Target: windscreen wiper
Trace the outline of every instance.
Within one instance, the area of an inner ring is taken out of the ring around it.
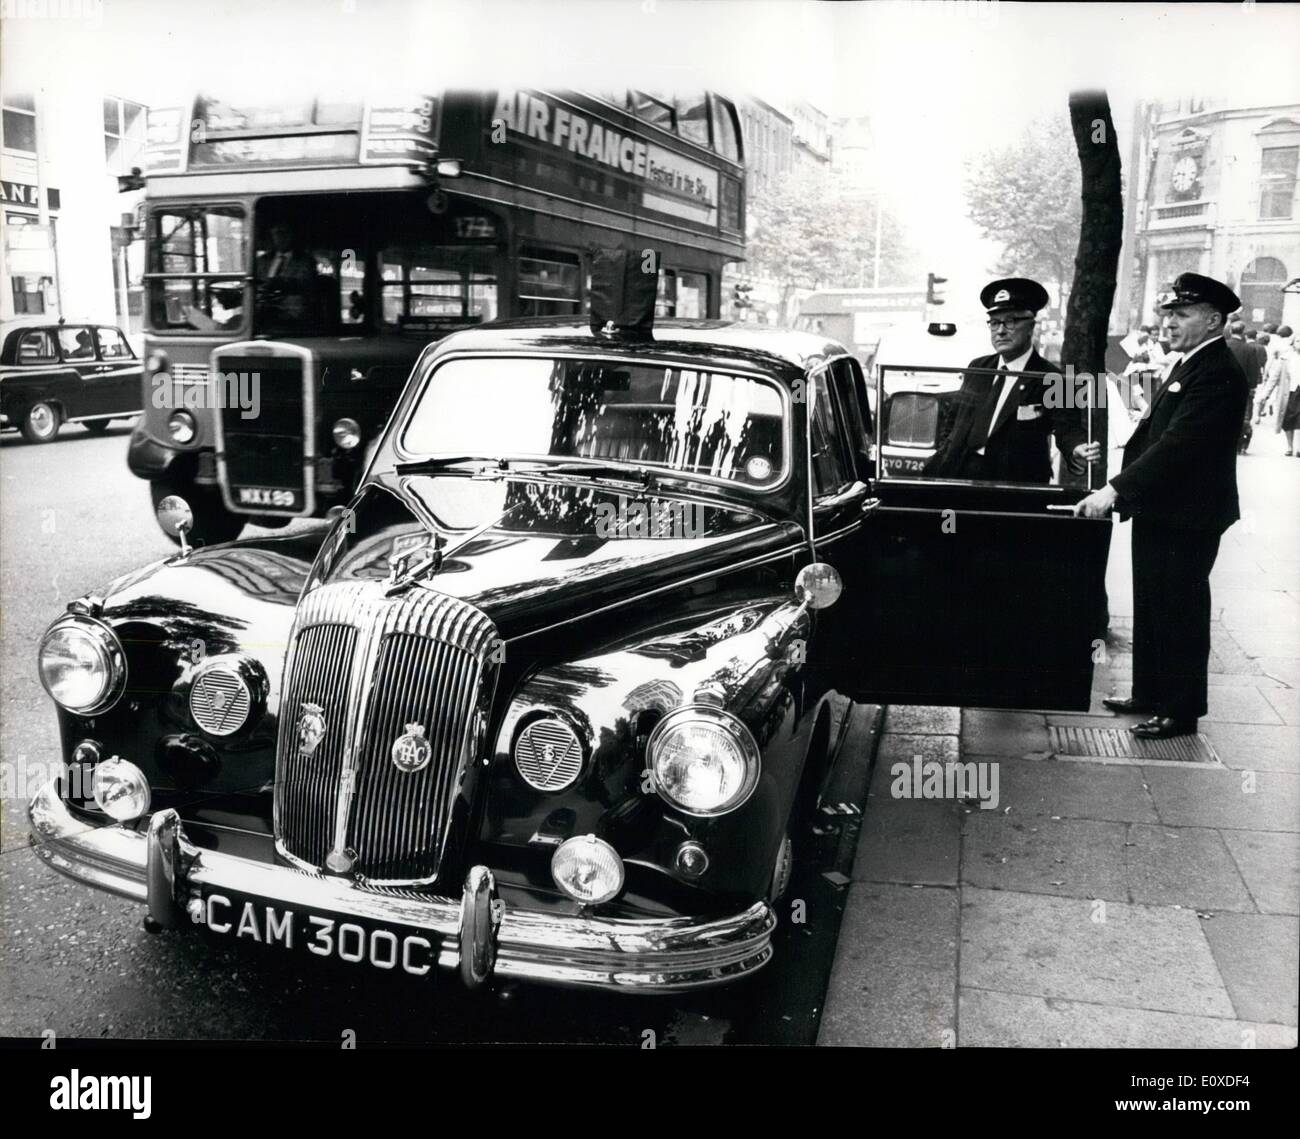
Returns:
[[[395,469],[398,474],[432,473],[465,463],[493,464],[500,470],[507,470],[510,460],[503,457],[475,455],[451,455],[434,457],[408,462],[395,464]]]

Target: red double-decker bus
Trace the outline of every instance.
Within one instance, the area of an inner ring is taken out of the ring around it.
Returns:
[[[195,510],[195,535],[209,542],[233,538],[249,520],[274,526],[345,502],[415,360],[426,345],[451,331],[497,318],[584,312],[593,249],[614,246],[654,252],[660,274],[660,316],[718,317],[723,266],[744,256],[743,144],[734,105],[716,94],[607,96],[523,90],[443,93],[406,100],[339,101],[321,98],[254,107],[200,96],[188,108],[150,111],[147,167],[132,184],[145,186],[144,238],[147,246],[144,414],[130,441],[130,469],[149,482],[154,501],[178,492]]]

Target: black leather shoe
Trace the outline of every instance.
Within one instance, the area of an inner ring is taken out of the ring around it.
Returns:
[[[1161,739],[1197,733],[1197,720],[1179,720],[1172,717],[1156,715],[1136,725],[1132,730],[1135,737],[1143,739]]]
[[[1125,698],[1104,697],[1102,703],[1105,708],[1118,713],[1135,713],[1152,712],[1156,709],[1151,706],[1142,702],[1135,701],[1132,697]]]

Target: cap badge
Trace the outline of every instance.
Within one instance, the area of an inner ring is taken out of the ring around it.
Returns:
[[[1011,298],[1008,289],[1002,289],[997,292],[994,297],[994,303],[1009,302]]]

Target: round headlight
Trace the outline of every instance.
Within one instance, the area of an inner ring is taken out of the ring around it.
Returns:
[[[118,822],[126,822],[137,818],[147,812],[150,802],[150,788],[142,771],[133,764],[118,757],[113,757],[95,767],[92,783],[93,796],[96,803],[105,813]]]
[[[38,659],[41,681],[49,695],[64,709],[82,715],[97,713],[111,707],[121,694],[125,683],[125,658],[117,638],[107,626],[85,617],[62,618],[44,635],[39,648]]]
[[[359,424],[353,419],[344,417],[334,423],[332,430],[333,439],[337,446],[346,451],[352,450],[358,446],[361,441],[361,430]]]
[[[759,752],[751,733],[739,719],[718,708],[696,706],[678,709],[663,718],[651,733],[647,746],[649,764],[656,790],[671,806],[695,816],[712,816],[730,811],[745,803],[757,784],[760,769]]]
[[[193,441],[197,433],[197,427],[193,416],[187,411],[174,411],[169,418],[167,424],[169,432],[173,440],[182,444],[187,444]]]
[[[621,858],[609,844],[593,835],[586,835],[568,839],[557,848],[552,859],[552,875],[558,887],[571,897],[584,904],[599,904],[612,898],[623,888],[624,868]]]
[[[145,366],[147,373],[155,373],[165,371],[167,367],[167,357],[162,351],[155,351],[150,353],[146,360]]]

